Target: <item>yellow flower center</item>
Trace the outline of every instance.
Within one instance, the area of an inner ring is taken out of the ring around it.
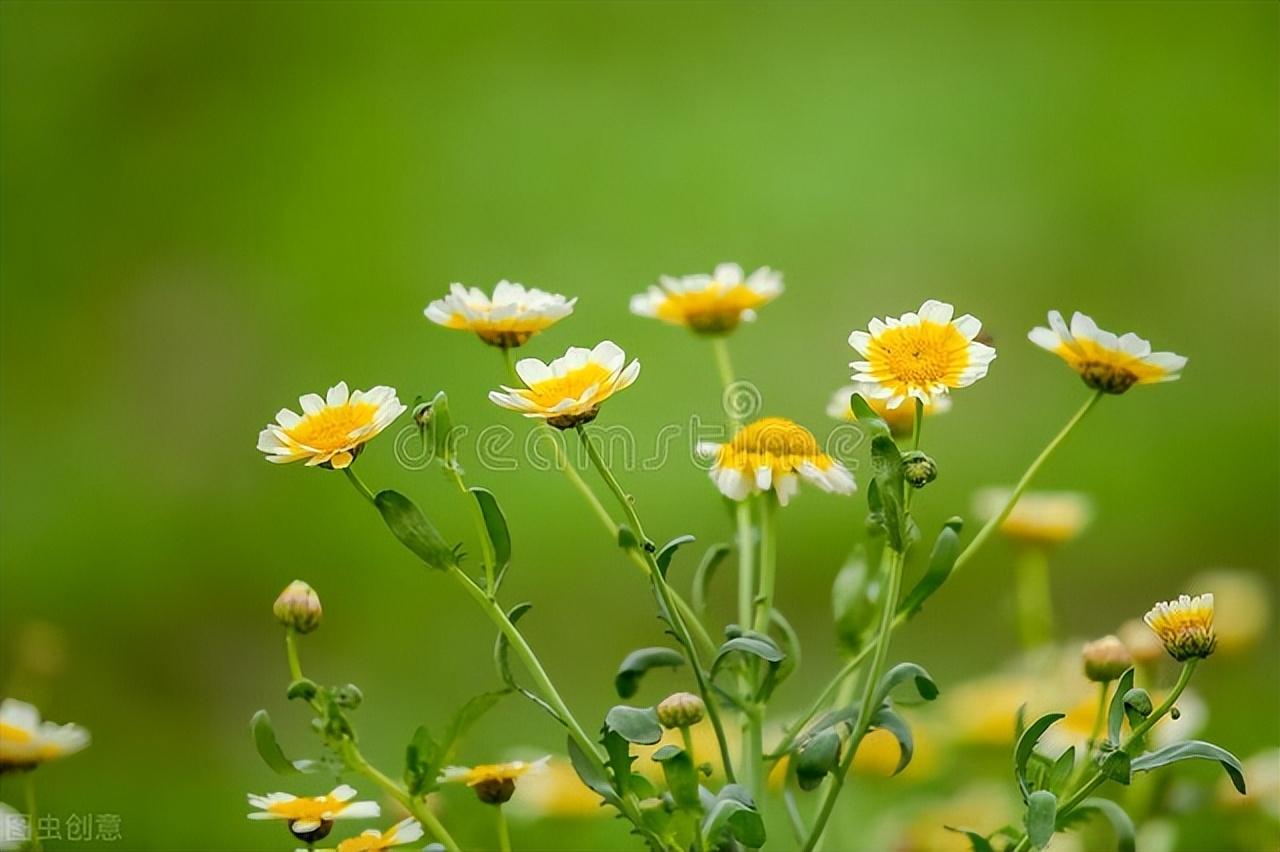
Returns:
[[[745,426],[736,433],[731,442],[720,447],[719,466],[737,468],[749,473],[763,467],[769,467],[776,473],[789,472],[807,461],[824,470],[831,466],[832,460],[822,452],[815,437],[809,430],[786,418],[769,417],[759,420]]]
[[[17,744],[26,744],[31,742],[33,738],[31,733],[25,729],[21,728],[5,723],[0,722],[0,740]]]
[[[1054,351],[1082,376],[1090,387],[1112,393],[1122,393],[1136,383],[1157,380],[1166,375],[1167,371],[1161,367],[1146,362],[1135,356],[1117,350],[1109,349],[1092,340],[1076,338],[1072,346],[1062,344]]]
[[[347,403],[340,406],[328,406],[313,414],[307,415],[297,425],[284,431],[294,442],[322,451],[339,450],[350,446],[352,432],[372,423],[377,411],[377,406],[369,402]]]
[[[607,379],[611,374],[609,370],[593,361],[563,376],[548,378],[532,384],[526,389],[517,391],[523,396],[541,407],[549,408],[566,399],[579,399],[587,389]]]
[[[395,843],[394,832],[383,834],[363,834],[342,840],[337,847],[337,852],[374,852],[388,848]]]
[[[962,372],[969,364],[968,348],[970,343],[954,325],[923,321],[917,325],[904,325],[890,328],[872,339],[867,356],[872,366],[872,374],[878,379],[892,379],[909,386],[956,385]]]
[[[301,798],[270,804],[267,810],[271,813],[291,821],[300,820],[322,820],[325,814],[333,815],[345,808],[345,803],[331,796],[327,795],[322,797],[306,798]]]
[[[665,299],[658,305],[656,313],[659,318],[667,321],[685,324],[699,331],[728,331],[740,323],[742,312],[760,307],[767,299],[744,284],[738,284],[726,289],[720,284],[713,282],[704,289],[678,293],[667,293]]]

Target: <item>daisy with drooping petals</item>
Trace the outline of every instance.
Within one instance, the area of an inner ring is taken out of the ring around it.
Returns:
[[[897,437],[910,436],[913,431],[915,419],[915,406],[902,406],[892,409],[888,408],[885,400],[872,398],[869,394],[875,386],[864,382],[844,386],[837,390],[833,395],[827,406],[827,414],[835,419],[856,423],[856,419],[849,400],[854,393],[861,395],[875,413],[883,419],[893,435]],[[951,401],[949,396],[939,396],[924,404],[924,412],[926,416],[944,413],[951,409]]]
[[[482,802],[489,804],[500,805],[510,800],[515,791],[515,782],[521,777],[530,772],[540,771],[549,764],[550,755],[531,762],[517,760],[505,763],[488,765],[478,765],[474,767],[450,766],[444,769],[439,780],[444,783],[462,783],[471,788]]]
[[[731,331],[744,321],[754,321],[756,309],[775,299],[783,290],[782,275],[766,266],[745,277],[742,267],[732,262],[717,265],[713,275],[692,275],[679,278],[662,275],[659,286],[650,286],[646,292],[632,297],[630,307],[632,314],[655,318],[705,334],[719,334]]]
[[[715,459],[709,474],[721,493],[736,501],[742,501],[752,494],[773,490],[784,507],[798,490],[800,477],[826,491],[839,494],[851,494],[856,488],[854,478],[846,467],[822,451],[812,432],[792,421],[784,418],[769,417],[758,420],[739,429],[730,442],[723,444],[704,442],[698,445],[698,454]]]
[[[427,318],[443,327],[472,331],[485,343],[506,349],[521,346],[532,336],[571,314],[577,300],[503,280],[497,284],[491,298],[476,287],[469,288],[459,283],[450,284],[450,293],[444,298],[431,302],[423,313]]]
[[[1092,318],[1079,312],[1074,312],[1069,329],[1060,311],[1048,312],[1049,328],[1036,327],[1027,335],[1033,343],[1059,356],[1080,375],[1088,387],[1111,394],[1122,394],[1135,384],[1149,384],[1177,380],[1188,358],[1169,352],[1152,352],[1150,343],[1131,332],[1119,336],[1100,329]]]
[[[90,742],[88,730],[73,724],[61,725],[42,720],[38,708],[28,703],[9,698],[0,703],[0,772],[17,769],[30,769],[46,762],[68,756],[86,748]]]
[[[1164,644],[1166,651],[1178,662],[1209,657],[1214,652],[1217,642],[1213,627],[1214,611],[1214,597],[1212,593],[1205,593],[1194,597],[1184,594],[1174,601],[1157,603],[1144,617],[1145,622]]]
[[[320,466],[332,469],[342,469],[348,467],[367,443],[403,413],[408,408],[398,400],[395,389],[385,386],[377,386],[369,390],[349,393],[346,382],[338,382],[323,398],[316,394],[303,395],[299,401],[304,414],[299,415],[289,409],[283,409],[277,414],[275,423],[270,424],[260,433],[257,446],[272,463],[288,463],[306,459],[306,466]]]
[[[854,381],[868,385],[868,399],[884,399],[887,409],[896,409],[909,397],[928,403],[945,395],[950,389],[967,387],[986,375],[990,363],[997,355],[993,348],[975,340],[981,329],[980,321],[968,314],[953,319],[954,306],[935,300],[927,300],[917,312],[910,312],[898,318],[872,319],[868,331],[854,331],[849,338],[849,344],[866,359],[849,363],[855,371]]]
[[[498,406],[522,413],[527,417],[544,419],[550,425],[559,429],[566,429],[589,422],[597,416],[599,406],[613,394],[631,385],[639,374],[640,366],[636,359],[627,364],[624,351],[613,342],[605,340],[592,349],[571,346],[564,356],[547,363],[535,358],[522,359],[515,364],[515,373],[526,384],[525,388],[502,387],[501,391],[491,391],[488,398]]]
[[[359,835],[340,841],[336,848],[336,852],[375,852],[413,843],[423,837],[423,829],[416,819],[410,817],[399,822],[383,832],[373,829],[366,830]]]
[[[263,796],[248,794],[248,803],[259,810],[247,815],[250,820],[284,820],[295,837],[309,843],[325,838],[332,829],[333,822],[337,820],[372,818],[380,817],[380,807],[376,801],[353,802],[358,791],[344,783],[326,795],[315,797],[299,797],[289,793],[277,792]]]

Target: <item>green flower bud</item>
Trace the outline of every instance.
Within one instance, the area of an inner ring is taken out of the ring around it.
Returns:
[[[313,631],[320,625],[322,613],[321,603],[315,590],[302,580],[295,580],[286,587],[276,600],[273,607],[274,615],[283,626],[304,634]]]
[[[912,451],[902,455],[903,476],[909,484],[918,489],[923,487],[936,479],[937,475],[937,465],[928,455],[919,451]]]
[[[695,724],[703,719],[705,711],[705,706],[703,701],[699,696],[685,692],[679,692],[668,697],[658,704],[656,710],[659,721],[666,729],[685,728]]]
[[[1082,650],[1084,673],[1089,680],[1102,683],[1118,679],[1126,670],[1133,666],[1133,657],[1126,645],[1114,635],[1109,635],[1095,641],[1085,644]]]

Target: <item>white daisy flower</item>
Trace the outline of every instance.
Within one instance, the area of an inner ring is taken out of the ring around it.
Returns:
[[[993,348],[975,340],[981,328],[980,321],[968,314],[953,319],[954,306],[935,300],[927,300],[917,312],[909,312],[899,318],[871,319],[868,331],[853,331],[848,343],[866,359],[849,363],[855,371],[853,381],[869,383],[868,399],[884,399],[887,409],[895,409],[910,397],[926,403],[944,396],[950,389],[967,387],[986,375],[990,363],[997,355]]]
[[[488,765],[478,765],[473,767],[453,766],[445,767],[439,779],[443,783],[462,783],[471,788],[482,802],[489,804],[500,805],[510,800],[515,790],[515,782],[523,776],[531,772],[540,772],[549,765],[550,755],[531,762],[520,760]]]
[[[247,815],[250,820],[283,820],[288,822],[289,830],[298,838],[308,842],[319,840],[328,835],[333,823],[338,820],[375,818],[380,816],[380,805],[373,801],[352,801],[358,793],[353,787],[344,784],[335,788],[328,794],[317,797],[299,797],[291,793],[279,792],[262,795],[249,794],[247,798],[250,805],[258,810]]]
[[[90,736],[87,730],[75,724],[61,725],[41,720],[40,713],[35,706],[9,697],[0,704],[0,772],[16,769],[29,769],[46,762],[67,756],[82,750],[90,744]]]
[[[632,297],[630,307],[632,313],[688,327],[696,332],[716,334],[732,331],[741,321],[754,321],[757,309],[775,299],[783,290],[782,275],[766,266],[745,277],[742,267],[732,262],[717,265],[712,275],[691,275],[678,278],[662,275],[659,285],[649,287],[646,292]]]
[[[701,442],[697,448],[699,455],[715,459],[709,475],[722,494],[736,501],[742,501],[752,494],[773,489],[781,506],[786,506],[799,487],[799,480],[803,479],[825,491],[840,494],[851,494],[857,489],[852,473],[840,463],[822,451],[812,433],[792,420],[771,417],[758,420],[739,429],[730,442],[723,444]]]
[[[1079,312],[1074,312],[1069,329],[1060,312],[1055,310],[1048,313],[1050,328],[1036,327],[1027,335],[1033,343],[1059,356],[1081,376],[1087,386],[1113,395],[1123,393],[1135,384],[1149,384],[1177,380],[1188,358],[1169,352],[1153,352],[1150,343],[1131,332],[1120,336],[1100,329],[1092,318]]]
[[[376,386],[369,390],[349,393],[346,382],[338,382],[323,398],[317,394],[306,394],[300,398],[302,416],[289,409],[282,409],[276,416],[276,422],[270,424],[260,433],[257,447],[272,463],[288,463],[306,459],[306,465],[340,469],[348,467],[362,450],[364,445],[382,431],[407,409],[398,399],[395,389],[387,386]]]
[[[605,340],[592,349],[571,346],[564,356],[547,363],[535,358],[522,359],[515,364],[515,371],[527,388],[502,387],[501,391],[491,391],[488,398],[498,406],[522,413],[527,417],[544,419],[550,425],[559,429],[565,429],[594,420],[601,404],[615,393],[631,385],[639,374],[640,366],[636,359],[627,364],[624,351],[613,342]]]
[[[503,348],[513,348],[522,345],[532,336],[571,314],[577,299],[502,280],[497,284],[491,298],[478,288],[452,283],[448,296],[430,303],[424,312],[427,318],[443,327],[472,331],[486,343]]]
[[[859,382],[841,387],[832,395],[826,410],[828,415],[836,419],[848,422],[857,422],[850,403],[851,396],[856,393],[863,397],[874,412],[883,419],[893,435],[898,437],[909,436],[913,433],[915,418],[915,406],[902,406],[892,409],[888,408],[885,399],[877,399],[870,395],[876,386],[871,383]],[[924,412],[926,416],[944,413],[951,409],[951,400],[949,396],[939,396],[924,404]]]
[[[1183,593],[1177,600],[1157,603],[1144,617],[1145,622],[1164,644],[1167,652],[1176,660],[1181,662],[1194,658],[1206,658],[1214,652],[1217,642],[1214,630],[1214,595],[1210,592],[1192,597]]]

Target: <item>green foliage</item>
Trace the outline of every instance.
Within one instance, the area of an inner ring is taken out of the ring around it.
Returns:
[[[894,736],[899,746],[900,752],[899,761],[893,772],[894,776],[903,771],[909,764],[913,756],[914,741],[910,728],[902,717],[887,705],[881,707],[873,713],[870,727],[884,730]]]
[[[571,764],[579,778],[587,787],[601,796],[604,801],[618,807],[622,803],[606,775],[601,771],[597,763],[588,758],[572,736],[567,738],[567,750]]]
[[[495,579],[493,592],[496,593],[510,564],[512,549],[510,533],[506,518],[495,496],[488,490],[479,486],[468,489],[480,507],[488,538],[493,547]]]
[[[269,715],[266,710],[258,710],[251,719],[251,730],[256,748],[260,757],[276,773],[284,775],[319,772],[322,767],[320,762],[312,760],[291,760],[286,757],[276,737]]]
[[[883,675],[876,689],[873,705],[878,705],[885,702],[895,688],[909,681],[914,687],[920,699],[931,702],[938,697],[939,690],[929,673],[916,663],[904,662],[896,665]]]
[[[959,517],[953,517],[945,523],[936,540],[925,573],[907,595],[902,599],[898,611],[899,617],[910,618],[919,612],[926,600],[936,592],[949,578],[961,549],[959,536],[963,523]]]
[[[1036,790],[1028,796],[1025,820],[1028,840],[1039,850],[1048,845],[1054,833],[1057,811],[1057,798],[1050,790]]]
[[[1124,672],[1118,680],[1108,708],[1107,725],[1107,741],[1117,747],[1120,743],[1123,722],[1125,718],[1125,695],[1134,687],[1135,670],[1131,668]]]
[[[1072,745],[1062,752],[1054,762],[1049,770],[1045,780],[1044,788],[1060,792],[1064,789],[1074,771],[1076,759],[1076,747]]]
[[[626,699],[632,697],[638,690],[643,675],[653,668],[660,667],[676,668],[684,664],[685,660],[681,653],[671,649],[662,647],[650,647],[636,650],[627,655],[620,665],[614,679],[615,690],[620,698]]]
[[[870,406],[860,394],[854,393],[850,399],[850,407],[858,426],[873,438],[890,436],[890,430],[887,424]]]
[[[605,721],[605,730],[616,734],[631,743],[649,745],[657,743],[662,738],[662,729],[657,718],[656,712],[653,707],[639,708],[624,705],[616,705],[608,711]]]
[[[691,543],[696,540],[694,536],[686,534],[677,537],[668,542],[659,549],[655,557],[655,561],[658,566],[660,573],[665,579],[671,561],[678,549],[685,544]]]
[[[1131,728],[1141,724],[1153,712],[1153,706],[1149,693],[1144,689],[1135,687],[1124,694],[1123,700],[1124,712]]]
[[[537,694],[518,683],[510,666],[510,641],[505,633],[500,631],[495,641],[493,654],[496,667],[500,678],[509,688],[518,692],[560,722],[564,722],[555,709]],[[534,606],[529,602],[522,602],[513,606],[506,616],[513,626]]]
[[[716,571],[719,566],[732,550],[729,544],[717,543],[708,548],[704,554],[695,572],[692,587],[692,605],[697,613],[706,613],[709,588]]]
[[[1066,716],[1061,713],[1049,713],[1040,717],[1023,731],[1017,741],[1014,753],[1014,770],[1023,799],[1027,800],[1033,790],[1028,775],[1027,765],[1041,736],[1054,724]]]
[[[1243,795],[1246,791],[1246,784],[1241,763],[1233,754],[1214,744],[1198,740],[1191,740],[1173,744],[1138,756],[1132,759],[1131,769],[1135,772],[1145,772],[1183,760],[1196,759],[1212,760],[1218,762],[1227,774],[1236,790]]]
[[[825,777],[836,769],[839,764],[842,746],[839,734],[834,728],[829,727],[807,738],[803,745],[794,753],[794,769],[797,781],[801,789],[808,791],[817,788]]]
[[[702,832],[706,846],[716,848],[727,836],[750,848],[759,848],[765,845],[767,837],[763,820],[749,792],[742,785],[728,784],[717,794],[702,823]]]
[[[952,832],[962,834],[967,838],[970,844],[971,852],[994,852],[996,851],[987,837],[973,830],[948,826],[944,826],[945,829]]]
[[[419,427],[419,433],[425,446],[429,440],[436,460],[446,467],[456,467],[456,448],[454,444],[453,426],[446,393],[440,390],[431,401],[424,406],[415,406],[414,415]]]
[[[853,549],[835,578],[832,590],[832,605],[837,639],[846,653],[855,654],[863,648],[873,630],[883,585],[878,563],[874,567],[868,560],[865,546],[859,545]]]
[[[665,745],[653,754],[652,759],[661,765],[668,789],[677,808],[696,810],[700,808],[699,785],[696,769],[688,753],[683,749],[674,745]]]
[[[375,505],[394,536],[429,567],[438,570],[447,570],[458,565],[456,550],[447,544],[419,507],[408,498],[393,490],[383,490],[375,496]]]
[[[435,740],[426,725],[419,726],[406,749],[406,766],[404,774],[406,785],[411,795],[424,795],[436,789],[438,776],[445,765],[451,760],[459,741],[470,727],[512,690],[511,689],[483,693],[472,697],[453,715],[440,740]]]
[[[1104,747],[1098,761],[1099,768],[1106,778],[1126,786],[1130,784],[1132,768],[1130,755],[1123,749]]]
[[[1136,852],[1136,831],[1131,819],[1121,806],[1112,800],[1097,797],[1084,799],[1070,815],[1071,821],[1095,812],[1104,816],[1111,824],[1117,840],[1117,852]]]
[[[876,493],[879,503],[879,511],[885,532],[888,546],[899,553],[904,553],[914,539],[913,524],[906,512],[904,500],[904,485],[901,454],[893,440],[886,435],[878,435],[872,439],[871,452],[871,472],[878,487]]]

